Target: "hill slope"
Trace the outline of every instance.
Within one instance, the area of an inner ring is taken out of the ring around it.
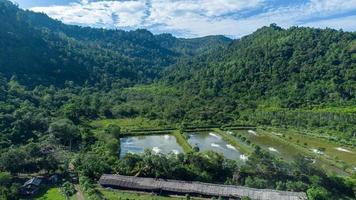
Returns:
[[[260,29],[248,36],[233,42],[226,50],[213,52],[208,56],[200,57],[176,65],[166,72],[166,82],[182,85],[186,91],[204,98],[219,97],[223,96],[246,102],[267,102],[271,106],[290,108],[327,103],[333,103],[349,101],[354,101],[356,96],[356,34],[328,29],[324,30],[309,28],[299,28],[295,27],[285,30],[273,25]]]
[[[61,85],[67,80],[81,84],[87,81],[94,84],[113,82],[120,84],[147,83],[159,77],[160,71],[169,65],[174,63],[179,57],[190,56],[221,46],[227,45],[231,40],[221,36],[214,36],[189,40],[179,39],[167,34],[163,35],[154,35],[146,30],[138,30],[129,32],[118,30],[108,30],[66,25],[58,21],[51,19],[47,15],[22,10],[6,0],[0,0],[0,24],[1,28],[0,35],[0,72],[9,77],[16,75],[22,84],[32,86],[38,84],[50,84]]]

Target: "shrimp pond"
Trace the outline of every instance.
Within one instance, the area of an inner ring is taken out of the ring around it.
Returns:
[[[155,153],[165,153],[163,154],[172,153],[176,153],[174,154],[182,153],[183,151],[182,147],[177,143],[176,138],[172,135],[164,134],[166,135],[155,135],[135,136],[125,137],[120,139],[120,147],[121,145],[120,157],[124,156],[128,153],[143,153],[145,149],[147,149],[151,150]]]

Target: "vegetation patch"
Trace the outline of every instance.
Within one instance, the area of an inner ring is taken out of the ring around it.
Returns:
[[[177,130],[172,132],[174,133],[173,134],[176,138],[177,142],[183,149],[185,153],[188,153],[192,151],[192,147],[191,146],[188,142],[186,137],[181,131]]]
[[[159,120],[150,120],[146,118],[138,117],[137,118],[133,118],[113,119],[105,119],[92,121],[90,124],[92,126],[98,131],[103,130],[109,126],[110,125],[116,125],[122,128],[122,132],[130,132],[131,130],[142,131],[147,130],[164,129],[169,126]]]
[[[63,192],[63,188],[59,187],[50,187],[45,193],[39,197],[36,197],[35,200],[67,200],[65,194]],[[73,195],[68,199],[73,200],[77,200],[76,195]]]

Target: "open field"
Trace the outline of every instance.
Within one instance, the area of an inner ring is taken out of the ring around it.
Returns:
[[[66,197],[60,192],[60,188],[58,187],[53,187],[51,188],[50,188],[42,195],[33,199],[37,200],[66,200]],[[76,195],[72,195],[74,196],[70,197],[70,200],[77,200]]]
[[[135,129],[139,129],[156,128],[154,129],[160,128],[164,128],[167,126],[166,125],[157,120],[151,120],[144,118],[138,117],[137,118],[133,118],[113,119],[106,119],[93,121],[90,123],[94,128],[99,129],[103,129],[107,127],[111,124],[114,124],[119,126],[123,129],[128,129],[130,130]]]

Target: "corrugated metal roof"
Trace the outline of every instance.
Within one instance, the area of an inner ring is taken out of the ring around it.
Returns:
[[[146,190],[159,191],[173,193],[194,194],[198,194],[208,196],[212,196],[231,197],[240,198],[246,196],[250,197],[251,199],[262,200],[306,200],[307,198],[305,193],[301,192],[295,192],[281,191],[266,189],[257,189],[239,186],[214,184],[198,182],[194,182],[174,180],[159,179],[117,175],[108,175],[102,175],[99,182],[102,186],[111,187],[116,187],[128,189],[139,190]]]
[[[34,185],[39,186],[41,184],[42,180],[41,178],[35,177],[30,179],[24,183],[24,186],[29,185]]]

